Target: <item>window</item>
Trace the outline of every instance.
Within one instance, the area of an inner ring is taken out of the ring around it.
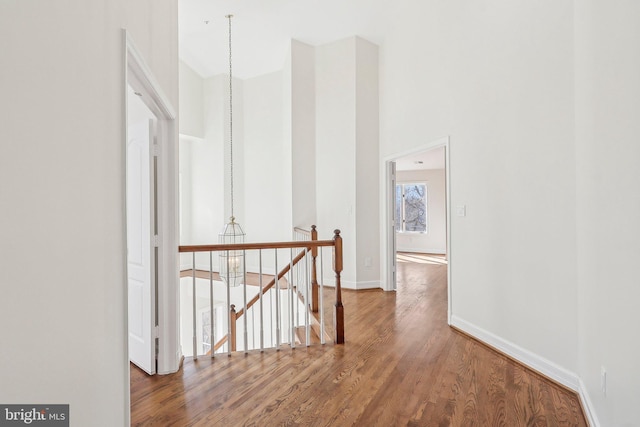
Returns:
[[[427,233],[427,212],[426,183],[411,183],[409,184],[396,184],[396,223],[395,228],[397,232],[416,232]]]

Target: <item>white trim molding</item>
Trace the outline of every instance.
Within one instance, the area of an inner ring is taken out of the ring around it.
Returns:
[[[381,282],[379,280],[369,281],[359,281],[347,280],[341,279],[341,288],[351,290],[360,290],[377,289],[382,288]],[[335,277],[331,276],[329,277],[325,275],[324,280],[323,286],[326,287],[335,288]]]
[[[376,289],[381,287],[380,281],[341,281],[341,287],[344,289],[359,290],[372,289]]]
[[[452,314],[450,325],[464,332],[510,357],[556,382],[574,391],[578,392],[579,384],[579,377],[574,373],[541,356],[534,353],[479,327]]]
[[[586,386],[582,380],[583,379],[578,378],[579,386],[578,393],[584,412],[587,421],[591,427],[600,427],[601,425],[596,415],[595,409],[591,400],[588,393]]]
[[[570,371],[541,356],[534,353],[479,327],[452,314],[450,325],[455,328],[471,336],[535,371],[565,387],[576,392],[580,400],[587,421],[591,427],[600,427],[593,404],[590,399],[587,389],[581,378],[577,374]]]

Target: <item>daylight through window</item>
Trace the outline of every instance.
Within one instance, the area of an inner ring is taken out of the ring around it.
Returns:
[[[422,183],[412,183],[408,184],[396,184],[396,222],[395,229],[399,232],[416,232],[427,233],[427,209],[426,184]]]

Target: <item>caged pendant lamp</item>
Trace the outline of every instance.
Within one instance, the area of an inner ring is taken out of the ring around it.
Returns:
[[[219,243],[224,244],[244,243],[245,234],[240,225],[235,221],[234,212],[234,203],[233,192],[234,188],[233,173],[233,105],[232,78],[232,61],[231,38],[231,19],[234,15],[225,15],[229,23],[229,124],[230,168],[230,199],[231,215],[228,223],[223,228],[219,234]],[[227,250],[220,252],[220,278],[229,286],[239,286],[242,282],[244,278],[244,250]]]

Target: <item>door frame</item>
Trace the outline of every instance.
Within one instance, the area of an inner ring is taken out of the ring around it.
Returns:
[[[124,145],[127,140],[127,99],[129,86],[141,94],[141,98],[157,119],[156,139],[158,148],[157,159],[157,227],[159,239],[156,267],[157,279],[156,310],[158,329],[155,334],[158,339],[157,350],[157,374],[167,374],[176,372],[179,368],[182,357],[179,336],[179,306],[178,233],[179,227],[178,204],[178,142],[177,113],[159,85],[127,30],[123,28],[124,76],[123,94],[124,106]],[[124,292],[125,298],[124,307],[128,307],[128,292]],[[126,194],[126,180],[123,180],[123,194]],[[126,155],[122,160],[126,171]],[[128,338],[128,318],[125,336]],[[128,339],[127,340],[127,364],[128,362]],[[124,236],[126,242],[126,220]],[[125,201],[125,219],[126,217],[126,196]],[[124,256],[126,262],[126,250]]]
[[[395,280],[396,258],[395,232],[393,222],[393,209],[395,190],[391,186],[396,177],[391,176],[392,170],[391,163],[403,157],[437,148],[444,147],[445,151],[445,187],[446,200],[445,204],[446,232],[447,274],[447,312],[448,324],[451,324],[452,308],[452,270],[451,225],[451,196],[450,163],[450,141],[448,135],[409,150],[395,153],[384,158],[381,165],[382,188],[384,192],[382,199],[381,214],[381,276],[384,280],[383,290],[393,292],[396,288]]]

